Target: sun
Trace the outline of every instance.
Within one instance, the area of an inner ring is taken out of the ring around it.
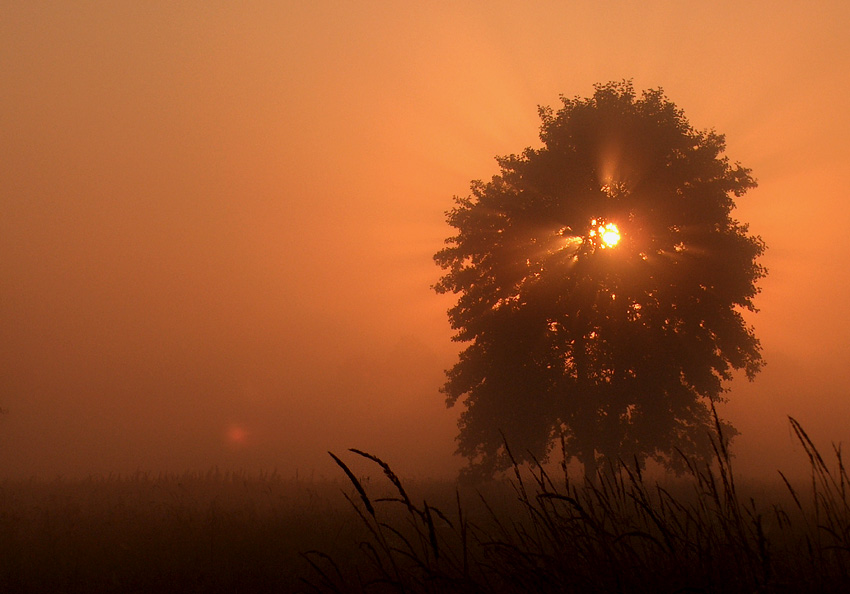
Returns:
[[[591,221],[591,228],[589,232],[589,237],[595,240],[598,239],[602,248],[615,247],[620,240],[621,236],[618,227],[613,223],[603,223],[595,219]]]
[[[609,223],[604,226],[604,229],[601,233],[601,237],[604,245],[608,247],[614,247],[620,240],[620,233],[616,225],[612,223]]]

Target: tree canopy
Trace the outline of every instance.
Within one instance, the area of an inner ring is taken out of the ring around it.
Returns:
[[[630,81],[597,85],[591,98],[561,98],[561,109],[540,108],[542,146],[497,159],[501,171],[488,182],[473,181],[469,197],[455,197],[456,206],[447,213],[447,223],[457,231],[434,257],[444,273],[434,290],[459,295],[448,315],[456,341],[467,343],[442,388],[450,407],[461,400],[465,408],[459,420],[458,453],[469,459],[469,471],[489,475],[508,466],[505,439],[518,460],[545,459],[555,443],[562,443],[568,459],[576,456],[590,476],[605,459],[643,466],[651,458],[675,470],[682,461],[680,455],[711,459],[712,403],[722,400],[733,371],[742,369],[751,380],[763,364],[759,342],[741,312],[754,309],[757,281],[767,273],[758,260],[766,246],[732,215],[736,198],[757,185],[749,170],[727,159],[723,134],[695,129],[659,88],[636,93]],[[727,437],[736,431],[724,423]]]

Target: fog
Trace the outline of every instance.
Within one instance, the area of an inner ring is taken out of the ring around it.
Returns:
[[[763,345],[767,366],[752,384],[736,379],[721,412],[743,433],[734,443],[739,470],[763,477],[790,467],[803,455],[793,442],[786,416],[796,417],[819,444],[849,440],[850,325],[849,146],[850,45],[847,3],[619,2],[425,4],[377,2],[120,2],[6,3],[0,10],[0,403],[0,476],[81,476],[112,473],[205,471],[213,466],[314,476],[336,474],[326,450],[368,449],[411,476],[451,476],[464,462],[452,456],[458,409],[447,409],[438,389],[458,350],[444,313],[452,302],[429,289],[441,274],[431,258],[451,233],[443,214],[474,179],[487,178],[498,170],[494,158],[538,143],[537,104],[557,105],[559,94],[589,96],[595,83],[632,78],[637,89],[661,86],[695,126],[726,133],[729,158],[751,168],[760,185],[738,201],[737,217],[768,243],[759,313],[748,317]]]

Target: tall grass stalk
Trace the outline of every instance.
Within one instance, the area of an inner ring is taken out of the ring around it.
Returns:
[[[656,592],[850,592],[850,483],[840,447],[833,447],[834,465],[827,463],[796,419],[788,419],[811,464],[811,492],[806,496],[780,473],[793,504],[789,506],[743,496],[735,481],[730,452],[718,424],[713,465],[686,460],[686,477],[678,483],[651,481],[642,472],[622,463],[601,469],[594,480],[572,481],[565,464],[555,477],[551,468],[537,462],[525,468],[514,462],[511,483],[516,506],[495,506],[482,495],[469,502],[456,490],[454,509],[444,512],[424,501],[416,503],[386,462],[371,454],[354,449],[350,452],[379,466],[396,495],[373,499],[341,458],[331,454],[352,482],[359,496],[348,498],[369,536],[359,544],[364,555],[353,572],[342,569],[316,551],[305,554],[321,579],[306,580],[307,587],[319,592],[399,592],[403,593]],[[473,520],[471,510],[485,510]]]

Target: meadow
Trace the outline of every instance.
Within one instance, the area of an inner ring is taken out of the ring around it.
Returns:
[[[204,474],[93,477],[85,480],[7,481],[0,484],[0,592],[289,592],[302,590],[301,576],[310,568],[299,554],[305,548],[319,548],[334,554],[342,554],[336,544],[356,538],[360,532],[340,493],[341,483],[286,479],[275,474],[254,476],[212,471]]]
[[[0,592],[408,592],[412,593],[487,592],[846,592],[850,586],[850,482],[838,447],[823,456],[796,422],[790,421],[811,466],[810,480],[795,485],[778,472],[775,486],[743,483],[732,472],[733,459],[722,442],[716,444],[718,460],[711,468],[691,463],[685,477],[658,481],[623,467],[608,468],[594,484],[573,480],[558,464],[515,469],[503,480],[473,487],[438,482],[401,480],[381,457],[355,450],[339,454],[340,479],[319,481],[212,471],[206,474],[113,476],[74,480],[0,482]]]

